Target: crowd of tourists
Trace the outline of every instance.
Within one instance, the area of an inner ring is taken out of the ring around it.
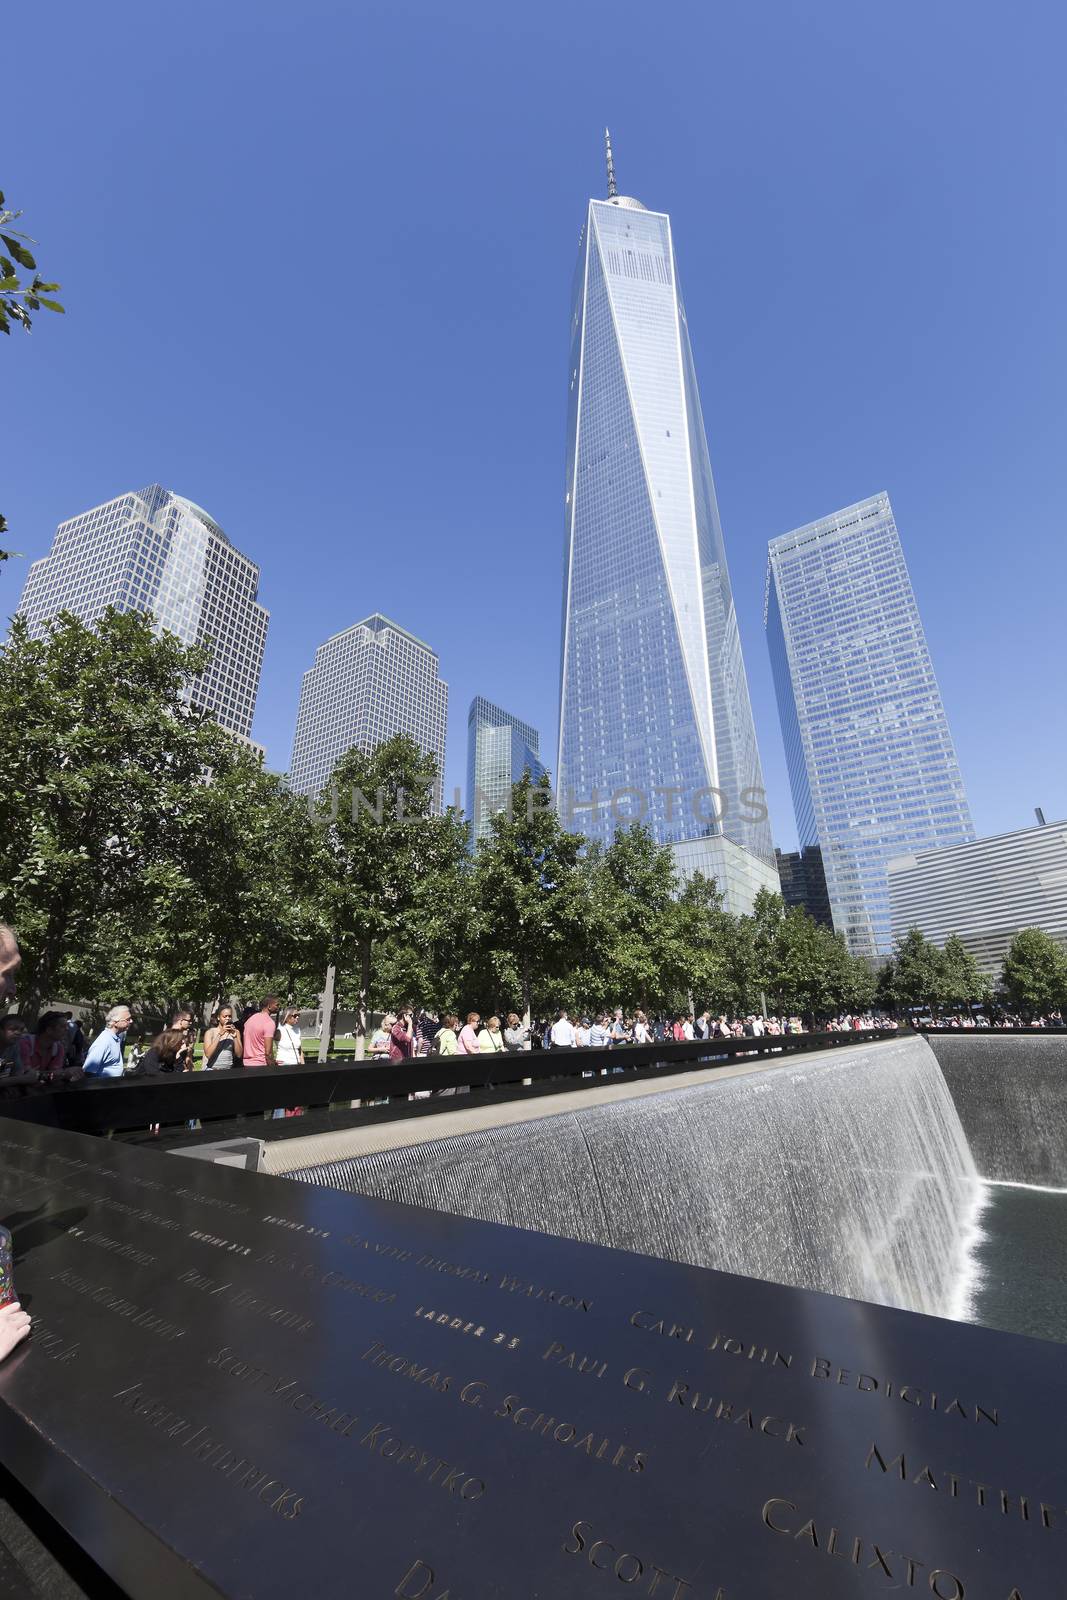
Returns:
[[[125,1003],[108,1010],[102,1029],[90,1040],[72,1011],[46,1010],[30,1026],[15,1012],[0,1018],[0,1086],[13,1091],[73,1083],[89,1078],[149,1077],[195,1070],[218,1070],[271,1065],[299,1066],[305,1061],[300,1009],[269,996],[239,1011],[227,1004],[218,1007],[200,1036],[193,1010],[177,1010],[164,1029],[146,1042],[132,1038],[133,1014]],[[585,1016],[559,1009],[554,1018],[527,1023],[516,1013],[484,1016],[472,1009],[464,1018],[407,1005],[386,1012],[368,1037],[367,1053],[371,1059],[399,1061],[417,1056],[446,1056],[520,1051],[535,1048],[609,1048],[618,1046],[796,1034],[808,1031],[799,1016],[713,1016],[709,1009],[674,1016],[649,1016],[639,1009],[627,1015],[621,1007]],[[866,1014],[822,1019],[816,1026],[833,1031],[895,1026],[886,1016]]]
[[[73,1011],[47,1010],[29,1024],[14,1011],[0,1018],[0,1092],[18,1093],[96,1078],[149,1077],[195,1070],[219,1070],[273,1065],[300,1066],[305,1060],[300,1008],[270,995],[239,1010],[229,1004],[219,1005],[202,1032],[192,1009],[177,1009],[166,1027],[150,1039],[134,1039],[131,1007],[121,1003],[109,1009],[102,1028],[90,1041]],[[584,1015],[560,1008],[553,1016],[526,1023],[516,1012],[484,1016],[473,1009],[463,1017],[404,1004],[385,1013],[366,1039],[366,1054],[373,1060],[399,1062],[417,1056],[457,1056],[536,1049],[588,1049],[797,1035],[811,1031],[842,1032],[897,1028],[897,1021],[880,1010],[805,1020],[796,1015],[715,1015],[708,1007],[671,1016],[615,1007]],[[941,1025],[956,1028],[1063,1027],[1059,1012],[1028,1021],[1007,1013],[992,1019],[983,1013],[940,1015],[930,1012],[911,1016],[915,1026]]]
[[[673,1016],[649,1016],[639,1009],[628,1015],[621,1007],[588,1015],[572,1014],[564,1008],[557,1011],[553,1019],[540,1019],[528,1025],[513,1011],[503,1020],[496,1014],[483,1019],[477,1011],[470,1011],[463,1022],[457,1015],[408,1010],[386,1013],[371,1039],[370,1055],[398,1060],[411,1055],[456,1055],[538,1048],[608,1048],[621,1046],[795,1034],[809,1031],[800,1018],[755,1015],[731,1019],[725,1015],[713,1016],[709,1009]],[[869,1015],[844,1015],[819,1022],[820,1029],[834,1031],[897,1026],[891,1019]]]

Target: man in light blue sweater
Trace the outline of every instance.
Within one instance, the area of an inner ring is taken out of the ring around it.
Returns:
[[[123,1076],[123,1050],[125,1034],[133,1020],[128,1006],[118,1005],[108,1011],[104,1028],[93,1041],[83,1062],[83,1070],[88,1076],[119,1077]]]

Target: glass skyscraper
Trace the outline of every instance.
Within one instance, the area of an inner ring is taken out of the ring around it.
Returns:
[[[489,833],[491,816],[509,806],[512,784],[519,782],[527,770],[536,782],[545,770],[539,758],[539,735],[537,730],[481,697],[474,697],[470,707],[468,721],[466,816],[471,828],[470,842],[473,849]]]
[[[108,607],[151,612],[158,629],[177,635],[184,643],[209,646],[213,657],[207,671],[186,690],[189,701],[212,711],[220,725],[248,740],[252,724],[270,613],[258,601],[259,567],[236,549],[209,513],[190,501],[156,484],[117,497],[58,525],[49,554],[31,564],[18,610],[39,637],[47,621],[64,609],[90,624]]]
[[[588,837],[610,843],[617,826],[642,817],[660,843],[702,842],[701,860],[732,855],[744,851],[742,878],[778,888],[758,751],[669,218],[616,191],[609,153],[609,197],[589,202],[575,276],[569,369],[558,794],[565,820]]]
[[[381,614],[374,614],[332,636],[317,648],[313,666],[304,674],[289,770],[290,785],[297,793],[312,794],[323,790],[338,759],[354,746],[368,752],[396,733],[408,734],[424,753],[435,755],[439,767],[435,803],[441,809],[447,721],[448,685],[438,677],[438,657],[431,647]]]
[[[887,864],[895,856],[971,840],[974,834],[963,783],[888,496],[881,494],[770,541],[765,604],[765,622],[801,847],[820,844],[834,926],[855,954],[876,957],[892,949]]]

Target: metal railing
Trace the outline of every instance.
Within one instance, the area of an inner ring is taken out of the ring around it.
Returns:
[[[143,1133],[158,1124],[183,1134],[187,1124],[199,1120],[201,1137],[219,1137],[222,1124],[289,1106],[326,1110],[325,1126],[337,1127],[437,1112],[458,1106],[456,1101],[440,1098],[440,1091],[468,1091],[475,1099],[463,1099],[462,1105],[595,1088],[609,1075],[616,1082],[808,1052],[895,1037],[891,1029],[615,1046],[607,1049],[550,1049],[457,1056],[420,1056],[401,1062],[370,1061],[247,1068],[144,1078],[133,1075],[32,1092],[0,1101],[0,1115],[89,1134]],[[317,1131],[310,1125],[323,1117],[254,1124],[257,1137],[280,1137]],[[429,1099],[410,1100],[419,1091],[432,1091]]]

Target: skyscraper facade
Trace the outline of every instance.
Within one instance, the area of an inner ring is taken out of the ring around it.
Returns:
[[[539,735],[537,730],[481,697],[474,697],[470,707],[468,721],[466,816],[471,828],[470,842],[473,849],[490,831],[490,819],[496,813],[506,809],[510,801],[512,785],[520,781],[526,771],[536,782],[545,771],[539,757]]]
[[[765,623],[801,846],[820,845],[834,925],[854,954],[873,957],[891,950],[891,923],[886,864],[894,856],[973,839],[974,832],[958,764],[888,495],[880,494],[770,541],[765,603]]]
[[[786,907],[800,909],[814,920],[830,928],[834,927],[822,862],[822,853],[819,845],[809,845],[795,852],[784,853],[776,848],[776,861],[781,887],[781,894]]]
[[[777,888],[758,751],[669,218],[617,193],[609,155],[609,197],[590,200],[575,275],[569,371],[558,785],[561,809],[589,837],[609,842],[618,826],[640,816],[661,843],[724,840],[747,855],[749,874]]]
[[[946,847],[917,851],[890,861],[888,871],[893,935],[896,939],[915,927],[940,947],[955,933],[986,974],[997,979],[1014,936],[1026,928],[1040,928],[1067,948],[1067,820]]]
[[[151,612],[159,630],[171,632],[187,644],[208,645],[213,655],[208,669],[186,690],[189,701],[212,711],[220,725],[247,739],[252,725],[270,613],[258,602],[259,566],[237,550],[209,514],[189,500],[157,484],[125,494],[63,522],[57,528],[49,554],[31,564],[18,609],[38,637],[49,620],[65,609],[87,624],[99,619],[106,607]]]
[[[438,675],[438,657],[431,647],[383,615],[374,614],[327,639],[317,650],[313,666],[304,674],[289,771],[290,784],[297,793],[310,794],[323,790],[338,759],[354,746],[367,751],[397,733],[408,734],[424,753],[435,755],[439,767],[435,803],[441,808],[447,722],[448,685]]]

